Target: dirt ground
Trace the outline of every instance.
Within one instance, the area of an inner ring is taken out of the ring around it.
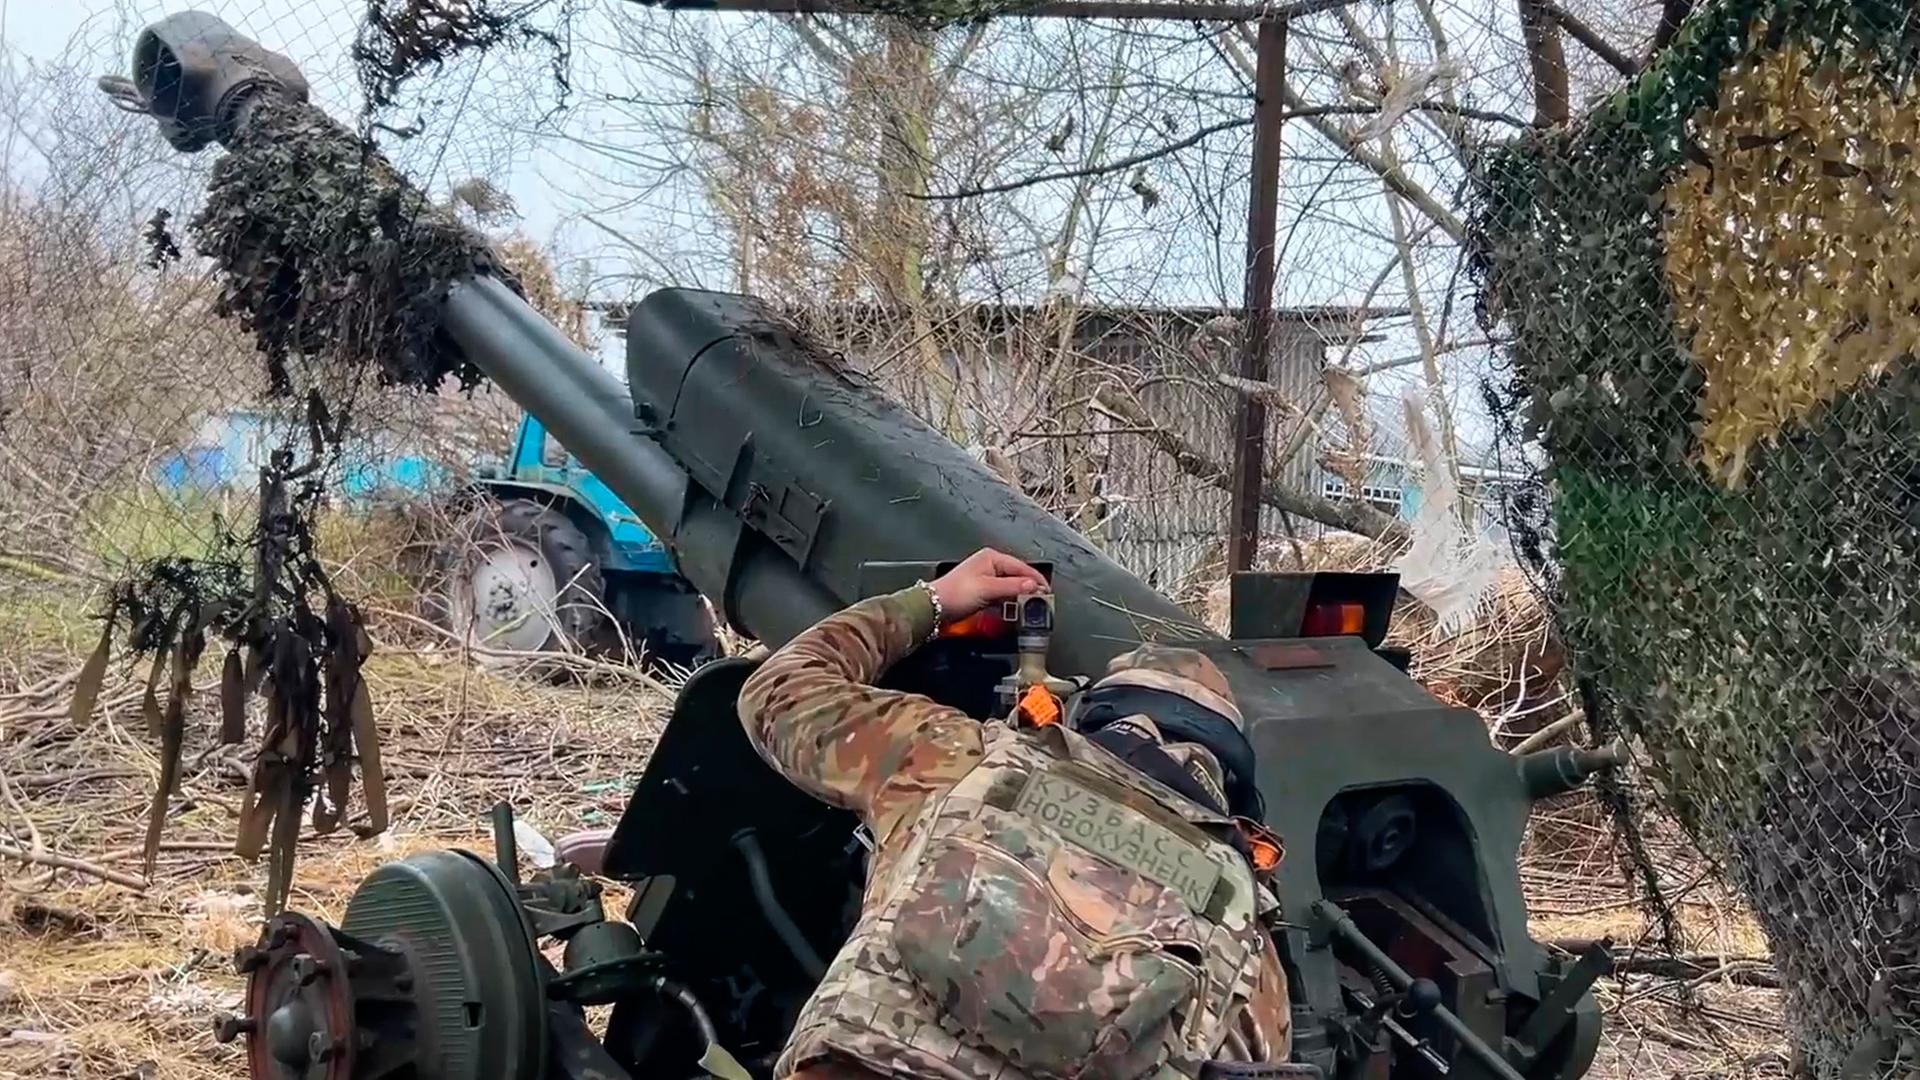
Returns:
[[[0,574],[9,599],[0,611],[0,794],[8,821],[30,823],[0,839],[87,861],[86,872],[0,857],[0,1077],[195,1080],[244,1076],[238,1045],[219,1045],[211,1032],[215,1017],[236,1007],[242,981],[230,971],[232,949],[255,938],[264,870],[228,853],[244,781],[235,763],[213,749],[211,695],[203,695],[156,877],[141,887],[138,849],[158,758],[138,723],[138,682],[122,670],[90,723],[77,728],[66,719],[67,690],[94,633],[73,590]],[[385,835],[363,842],[346,830],[302,843],[291,904],[295,909],[337,920],[357,881],[375,865],[422,849],[455,846],[490,852],[485,813],[503,798],[548,836],[613,822],[654,741],[668,700],[660,687],[636,676],[596,671],[591,685],[555,686],[478,668],[428,642],[404,640],[405,620],[389,617],[369,677],[381,717],[396,821]],[[1778,990],[1736,983],[1773,982],[1765,946],[1752,920],[1713,885],[1704,865],[1681,841],[1657,832],[1652,839],[1666,888],[1677,896],[1691,967],[1681,974],[1631,974],[1605,980],[1599,990],[1609,1021],[1594,1078],[1786,1076]],[[1549,808],[1536,826],[1523,872],[1541,940],[1568,942],[1611,936],[1636,961],[1650,952],[1647,918],[1614,859],[1608,824],[1589,802]],[[218,676],[217,660],[201,674],[209,684]]]

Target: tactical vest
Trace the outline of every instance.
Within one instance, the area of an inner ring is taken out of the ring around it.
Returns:
[[[945,793],[932,797],[877,862],[861,919],[800,1016],[776,1076],[840,1055],[887,1075],[968,1080],[1162,1080],[1197,1076],[1201,1065],[1218,1054],[1234,1012],[1249,1000],[1259,978],[1262,930],[1255,879],[1242,856],[1218,835],[1233,824],[1137,772],[1085,738],[1057,726],[1022,733],[995,722],[985,726],[983,761]]]

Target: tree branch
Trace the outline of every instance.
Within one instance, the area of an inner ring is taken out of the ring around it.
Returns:
[[[1612,974],[1643,974],[1666,978],[1701,981],[1723,981],[1738,985],[1777,989],[1782,983],[1777,969],[1767,957],[1726,957],[1705,955],[1648,956],[1632,955],[1614,958]],[[1542,944],[1577,955],[1601,943],[1592,939],[1570,938],[1550,940]]]
[[[803,16],[787,15],[775,15],[776,20],[786,27],[819,59],[844,78],[846,74],[848,63],[846,56],[833,50]]]
[[[1050,182],[1111,174],[1178,153],[1215,134],[1252,125],[1251,117],[1226,121],[1200,129],[1188,137],[1162,147],[1104,164],[1040,174],[1019,180],[1000,184],[923,196],[930,201],[950,201],[1008,192]],[[1416,110],[1427,111],[1504,124],[1523,129],[1531,125],[1510,113],[1424,100],[1411,107]],[[1380,112],[1379,107],[1368,105],[1327,105],[1309,106],[1304,104],[1283,113],[1280,120],[1309,119],[1340,115],[1371,115]],[[1418,197],[1408,196],[1411,202]]]
[[[1599,33],[1551,0],[1527,0],[1537,3],[1542,10],[1584,46],[1607,63],[1629,77],[1639,74],[1640,65],[1607,42]],[[1560,63],[1564,73],[1564,57]]]
[[[1549,745],[1560,736],[1573,729],[1585,721],[1585,713],[1577,708],[1564,716],[1551,722],[1525,737],[1508,752],[1514,756],[1521,756]]]
[[[1301,411],[1294,402],[1290,393],[1278,385],[1268,381],[1222,373],[1214,376],[1218,384],[1241,395],[1256,399],[1268,405],[1299,415]]]
[[[1105,164],[1041,174],[1020,180],[948,193],[932,193],[923,197],[933,201],[948,201],[1013,191],[1044,183],[1113,173],[1165,157],[1191,147],[1211,136],[1231,129],[1252,126],[1251,116],[1223,122],[1199,129],[1187,137],[1153,150],[1140,153]]]
[[[1365,146],[1350,133],[1327,119],[1325,111],[1309,112],[1310,108],[1289,83],[1282,82],[1282,104],[1294,115],[1301,117],[1317,132],[1355,162],[1374,172],[1383,182],[1406,199],[1457,242],[1465,243],[1467,230],[1457,216],[1441,204],[1423,187],[1409,178],[1404,171]],[[1253,75],[1253,63],[1233,38],[1222,39],[1225,50],[1250,81]],[[1239,27],[1243,40],[1251,34],[1245,27]]]
[[[144,892],[147,886],[143,880],[133,875],[105,867],[90,861],[48,851],[19,848],[0,841],[0,856],[6,857],[53,868],[70,870],[123,886],[138,892]]]
[[[1337,502],[1299,491],[1269,478],[1263,478],[1260,495],[1262,503],[1280,511],[1376,539],[1403,540],[1408,537],[1407,525],[1362,502]],[[1143,437],[1171,459],[1185,473],[1226,491],[1231,491],[1231,472],[1179,435],[1156,423],[1141,407],[1118,394],[1104,390],[1095,395],[1094,402],[1132,427],[1147,429]]]
[[[1535,102],[1535,123],[1541,127],[1552,127],[1566,123],[1570,116],[1570,96],[1567,64],[1555,23],[1556,8],[1546,0],[1516,0],[1523,37],[1528,57]]]
[[[1389,187],[1420,209],[1425,215],[1457,242],[1465,242],[1466,228],[1456,215],[1438,202],[1425,188],[1409,178],[1401,168],[1364,146],[1343,129],[1322,118],[1309,116],[1307,122],[1355,161],[1372,171]],[[1283,102],[1290,108],[1305,106],[1291,86],[1282,86]]]
[[[1372,363],[1351,372],[1353,377],[1363,379],[1379,373],[1419,363],[1426,359],[1427,353],[1419,352]],[[1433,355],[1443,355],[1467,349],[1486,346],[1494,343],[1491,337],[1481,337],[1436,347]]]
[[[1523,129],[1530,126],[1525,120],[1506,112],[1456,104],[1448,102],[1425,100],[1417,103],[1410,108],[1415,111],[1428,112],[1503,124]],[[1379,112],[1375,107],[1354,107],[1350,110],[1339,107],[1331,107],[1329,113],[1350,111],[1357,114]]]
[[[1462,110],[1452,85],[1443,85],[1441,93],[1446,108],[1419,110],[1430,115],[1432,126],[1447,138],[1452,150],[1463,165],[1470,165],[1471,140],[1469,131],[1456,118],[1471,115],[1478,110]],[[1388,41],[1389,50],[1384,51],[1364,25],[1344,7],[1337,13],[1343,28],[1353,45],[1361,50],[1376,72],[1398,66],[1398,53],[1391,35]],[[1443,26],[1433,9],[1431,0],[1416,0],[1416,6],[1428,29],[1435,53],[1434,59],[1443,66],[1451,63],[1450,46]],[[1303,38],[1318,60],[1329,69],[1337,68],[1317,43]],[[1500,113],[1500,123],[1518,119]],[[1494,116],[1480,116],[1479,119],[1495,120]],[[1520,121],[1518,126],[1524,128],[1532,126]],[[1369,95],[1359,94],[1364,100]],[[1343,77],[1342,82],[1353,81]]]
[[[1663,0],[1661,18],[1656,30],[1647,56],[1642,66],[1649,66],[1658,54],[1672,43],[1692,9],[1692,0]]]
[[[1416,6],[1432,40],[1436,61],[1443,65],[1452,65],[1451,44],[1444,24],[1435,10],[1431,0],[1416,0]],[[1436,122],[1435,126],[1440,128],[1448,137],[1463,164],[1469,164],[1469,136],[1463,125],[1456,122]],[[1450,80],[1442,88],[1442,96],[1447,103],[1458,108],[1457,91]],[[1396,40],[1390,37],[1389,44],[1393,45]]]
[[[937,85],[936,101],[943,101],[967,63],[983,40],[988,24],[983,21],[974,24],[970,27],[965,38],[940,74]]]

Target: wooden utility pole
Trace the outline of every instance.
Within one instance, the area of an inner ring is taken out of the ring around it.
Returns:
[[[1244,379],[1266,382],[1273,345],[1273,304],[1276,282],[1275,257],[1287,21],[1272,17],[1261,20],[1257,37],[1252,168],[1248,214],[1243,339],[1239,375]],[[1260,541],[1267,419],[1266,403],[1259,395],[1238,394],[1235,414],[1228,552],[1228,568],[1231,573],[1254,569]]]

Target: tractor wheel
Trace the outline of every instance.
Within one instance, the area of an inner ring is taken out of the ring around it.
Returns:
[[[701,594],[658,581],[653,575],[614,576],[608,583],[608,598],[621,623],[617,626],[609,624],[602,630],[604,652],[632,660],[643,656],[648,667],[663,667],[666,674],[690,670],[720,656],[722,648],[712,613]]]
[[[721,651],[713,617],[703,597],[696,593],[655,590],[647,599],[644,609],[647,625],[643,637],[647,654],[676,668],[691,669],[717,657]]]
[[[594,642],[605,621],[603,578],[584,533],[560,512],[524,499],[482,504],[464,519],[436,556],[438,585],[428,598],[435,620],[474,647],[522,653],[585,650]]]

